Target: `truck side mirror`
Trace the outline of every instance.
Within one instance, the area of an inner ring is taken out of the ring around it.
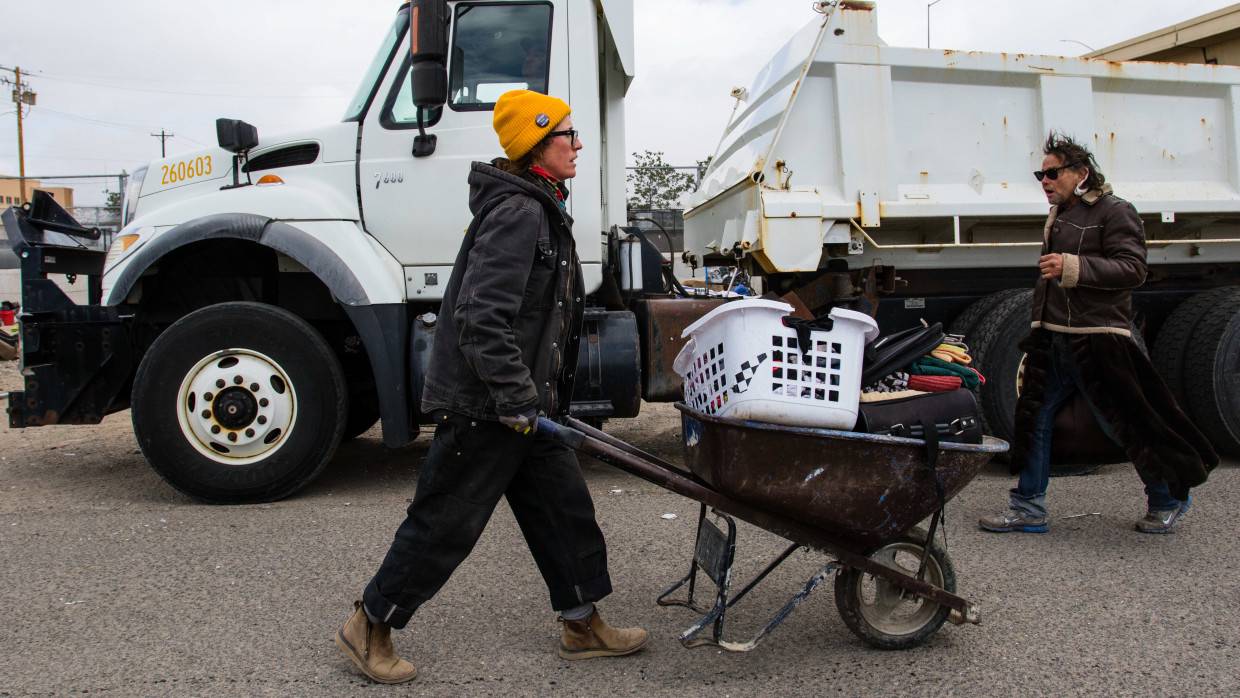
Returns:
[[[411,91],[414,105],[422,109],[429,109],[446,104],[448,94],[447,71],[449,11],[446,0],[412,0],[410,24],[410,47],[412,60]]]
[[[221,187],[221,191],[244,186],[239,183],[239,172],[243,161],[248,160],[248,151],[258,145],[259,141],[256,127],[241,120],[221,118],[216,120],[217,140],[219,147],[233,154],[232,163],[233,184]],[[249,175],[247,171],[247,185],[249,182]]]
[[[220,148],[238,155],[258,145],[258,135],[255,127],[241,120],[221,118],[216,120],[217,141]]]
[[[448,80],[447,69],[449,10],[446,0],[411,0],[410,33],[411,67],[410,80],[412,99],[417,109],[419,134],[415,139],[413,153],[414,157],[425,157],[434,153],[437,137],[424,133],[423,115],[431,109],[443,106],[448,99]]]

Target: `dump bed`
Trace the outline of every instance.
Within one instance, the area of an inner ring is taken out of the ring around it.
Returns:
[[[819,15],[780,49],[747,90],[738,92],[738,104],[700,189],[687,203],[685,241],[690,253],[727,252],[738,244],[768,271],[816,270],[826,256],[851,256],[852,267],[877,259],[900,268],[974,268],[1025,264],[1037,244],[1048,205],[1032,172],[1042,163],[1041,145],[1052,128],[1087,143],[1117,194],[1133,203],[1146,221],[1151,262],[1240,261],[1240,69],[1230,66],[1093,60],[1051,56],[888,47],[877,37],[877,11],[871,3],[846,2]]]

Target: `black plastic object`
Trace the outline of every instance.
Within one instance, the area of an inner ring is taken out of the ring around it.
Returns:
[[[927,326],[918,326],[878,338],[866,348],[861,384],[865,387],[907,366],[936,348],[944,340],[944,333],[941,322]]]
[[[861,403],[856,431],[874,434],[920,439],[925,438],[927,426],[933,424],[939,441],[978,444],[984,442],[977,401],[972,392],[964,388],[948,392],[932,393],[878,402]]]
[[[320,148],[317,143],[307,143],[287,147],[265,152],[249,160],[241,171],[248,173],[279,168],[311,164],[319,158]]]
[[[649,239],[646,232],[634,226],[618,226],[616,230],[618,234],[616,243],[626,236],[634,238],[638,241],[640,253],[639,262],[642,284],[640,289],[632,289],[627,293],[641,293],[661,295],[665,293],[663,269],[665,263],[661,250]],[[619,278],[621,266],[617,263],[614,268],[618,283],[623,290],[625,281]],[[619,259],[621,247],[617,244],[612,259]],[[634,284],[630,278],[630,287]]]
[[[258,136],[256,127],[241,120],[221,118],[216,121],[217,140],[220,148],[236,154],[241,154],[258,145]]]
[[[581,329],[570,414],[578,418],[637,417],[641,406],[641,351],[635,315],[629,311],[607,311],[597,308],[587,308]]]
[[[80,224],[56,201],[51,193],[36,189],[32,195],[31,204],[27,220],[30,224],[43,231],[52,231],[66,234],[72,236],[95,240],[100,239],[101,231],[97,228],[87,227]]]
[[[415,106],[427,109],[442,105],[447,101],[447,62],[449,13],[446,0],[414,0],[411,4],[410,31],[410,48],[412,61],[411,76],[411,93]]]

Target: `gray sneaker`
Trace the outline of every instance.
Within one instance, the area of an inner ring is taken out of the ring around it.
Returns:
[[[1048,519],[1045,515],[1038,518],[1011,508],[999,514],[984,517],[979,520],[979,527],[983,530],[994,532],[1013,532],[1044,533],[1049,530]]]
[[[1182,503],[1179,508],[1167,510],[1148,510],[1146,516],[1135,523],[1136,531],[1149,534],[1165,534],[1173,532],[1174,525],[1189,511],[1191,499]]]

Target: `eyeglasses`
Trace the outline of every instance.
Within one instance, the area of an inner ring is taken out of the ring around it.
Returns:
[[[568,130],[554,131],[547,134],[546,138],[550,138],[560,136],[569,136],[570,144],[577,142],[579,138],[579,132],[575,129],[570,129]]]
[[[1035,171],[1033,174],[1038,181],[1041,181],[1045,178],[1053,181],[1058,179],[1060,172],[1065,169],[1069,169],[1077,166],[1081,163],[1075,162],[1042,170]]]

